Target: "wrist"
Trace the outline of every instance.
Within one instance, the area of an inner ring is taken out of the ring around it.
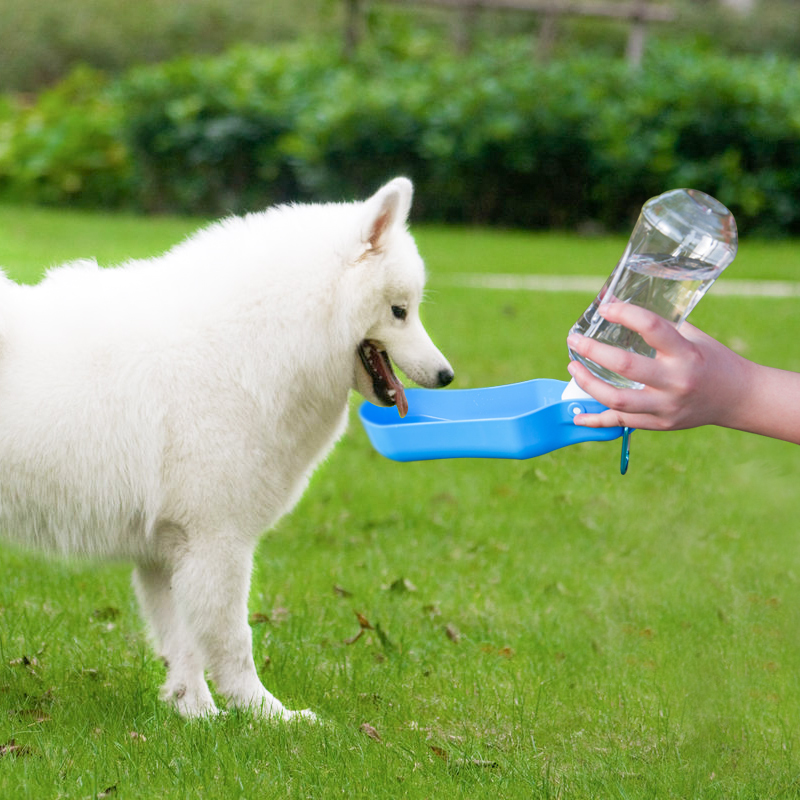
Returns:
[[[761,373],[765,368],[729,350],[731,358],[723,365],[724,379],[716,385],[723,395],[727,394],[728,402],[724,403],[720,417],[714,424],[734,429],[753,432],[759,423],[759,408],[764,401],[761,396],[765,388],[764,377]]]

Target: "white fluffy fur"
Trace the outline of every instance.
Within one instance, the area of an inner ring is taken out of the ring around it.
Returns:
[[[187,716],[216,712],[203,672],[208,669],[220,694],[232,704],[284,719],[301,712],[289,712],[261,684],[253,664],[247,606],[253,552],[260,535],[297,503],[311,473],[343,432],[351,387],[378,403],[356,351],[363,338],[380,341],[405,373],[419,384],[437,386],[451,369],[422,327],[417,313],[424,286],[424,267],[405,225],[413,188],[399,177],[363,203],[281,207],[211,225],[160,257],[99,270],[94,262],[76,262],[51,271],[39,285],[26,288],[0,276],[0,530],[19,541],[54,551],[133,560],[137,595],[169,670],[162,694]],[[405,321],[393,316],[392,305],[408,309]]]

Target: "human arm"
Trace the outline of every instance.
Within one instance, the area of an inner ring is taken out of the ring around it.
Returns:
[[[800,374],[759,365],[744,358],[686,322],[679,330],[656,314],[631,304],[611,303],[600,307],[599,311],[609,322],[618,323],[640,334],[656,352],[655,358],[638,355],[580,336],[568,339],[571,348],[580,355],[634,381],[644,384],[644,389],[619,389],[595,377],[580,362],[570,362],[569,370],[579,386],[610,409],[599,414],[583,414],[575,417],[575,423],[589,427],[623,426],[649,430],[677,430],[711,424],[759,434],[800,444]]]

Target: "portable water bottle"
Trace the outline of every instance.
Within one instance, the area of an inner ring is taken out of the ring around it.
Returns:
[[[608,322],[597,312],[599,305],[613,301],[631,303],[653,311],[679,327],[720,274],[735,258],[738,245],[737,227],[733,215],[723,204],[705,193],[691,189],[675,189],[651,199],[645,204],[621,259],[594,300],[570,331],[645,356],[654,357],[655,351],[637,334],[618,324]],[[596,376],[620,388],[642,388],[642,384],[631,381],[579,355],[570,349],[570,358],[581,362]]]

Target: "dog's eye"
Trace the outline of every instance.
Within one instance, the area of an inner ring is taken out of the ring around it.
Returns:
[[[404,307],[393,305],[391,308],[393,314],[395,318],[401,320],[405,320],[407,315],[407,311]]]

